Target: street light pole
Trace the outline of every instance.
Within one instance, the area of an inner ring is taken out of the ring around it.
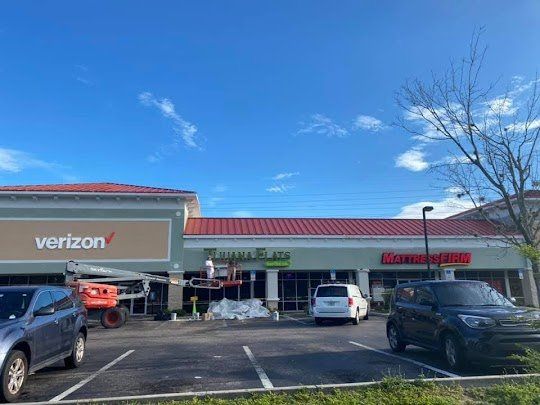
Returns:
[[[428,236],[427,229],[426,212],[429,212],[433,210],[433,206],[426,206],[422,208],[423,223],[424,235],[425,244],[426,256],[426,262],[428,274],[428,279],[431,279],[431,273],[430,258],[429,253]]]

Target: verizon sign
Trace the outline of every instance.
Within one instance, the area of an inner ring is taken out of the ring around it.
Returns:
[[[103,249],[111,243],[116,233],[112,232],[107,236],[96,237],[90,236],[72,236],[72,233],[62,237],[36,237],[35,240],[36,247],[38,250],[47,249],[53,250],[54,249]]]
[[[171,219],[112,219],[108,220],[104,219],[91,220],[87,219],[0,219],[0,262],[32,262],[51,261],[60,262],[69,260],[90,261],[166,261],[170,260],[171,239]]]

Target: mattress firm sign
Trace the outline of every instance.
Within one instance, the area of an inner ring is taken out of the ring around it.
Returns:
[[[472,260],[472,254],[468,252],[445,252],[443,253],[430,254],[429,256],[431,264],[436,264],[440,266],[455,265],[469,265]],[[413,264],[426,264],[427,258],[428,257],[424,254],[398,253],[390,252],[386,252],[382,254],[381,261],[382,264],[390,265]]]
[[[87,220],[83,219],[57,220],[23,219],[19,220],[5,219],[0,219],[0,262],[68,261],[72,260],[113,261],[169,261],[170,233],[171,220]]]

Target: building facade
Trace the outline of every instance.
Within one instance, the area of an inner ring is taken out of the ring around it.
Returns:
[[[183,230],[188,217],[200,215],[196,193],[186,191],[106,183],[73,185],[13,186],[0,187],[0,285],[27,284],[63,284],[65,267],[68,259],[105,266],[166,275],[183,269]],[[160,308],[168,305],[168,289],[156,284],[155,289],[156,303]],[[147,313],[147,300],[135,300],[130,303],[133,313]]]
[[[27,284],[62,284],[66,261],[73,260],[105,266],[185,278],[198,277],[205,260],[210,254],[216,265],[225,265],[230,259],[238,263],[242,285],[215,290],[195,289],[155,284],[149,297],[127,302],[133,314],[152,314],[163,308],[191,308],[190,297],[197,295],[200,307],[224,297],[231,299],[260,298],[268,307],[288,311],[306,310],[315,286],[329,281],[356,283],[364,293],[371,295],[375,304],[382,304],[389,290],[399,283],[436,277],[451,277],[486,281],[503,294],[517,299],[519,303],[531,304],[531,287],[527,284],[530,267],[526,260],[500,239],[487,221],[454,219],[427,221],[433,274],[427,273],[422,220],[365,219],[202,218],[196,194],[188,191],[104,183],[72,185],[15,186],[0,187],[0,285]]]
[[[522,303],[529,302],[523,275],[530,270],[525,259],[496,236],[494,229],[486,221],[428,220],[430,255],[433,273],[427,274],[422,220],[316,219],[190,218],[184,233],[184,277],[199,276],[199,268],[209,254],[216,263],[225,263],[232,258],[242,266],[243,286],[228,288],[224,291],[205,293],[198,291],[186,291],[184,305],[189,306],[188,297],[195,294],[204,301],[226,297],[232,299],[260,298],[269,306],[285,310],[303,310],[308,306],[312,291],[319,284],[333,280],[358,284],[361,290],[371,296],[375,303],[383,301],[386,293],[398,283],[437,277],[442,278],[451,270],[455,279],[484,280],[506,296],[515,298]]]

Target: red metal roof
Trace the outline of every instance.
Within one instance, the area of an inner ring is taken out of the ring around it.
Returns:
[[[358,219],[280,218],[188,218],[184,235],[236,235],[255,236],[260,235],[279,236],[423,236],[423,224],[421,219]],[[489,236],[498,234],[490,222],[479,220],[430,219],[428,223],[428,234],[438,236]]]
[[[181,194],[190,193],[194,194],[194,192],[175,189],[150,187],[115,183],[80,183],[76,184],[60,184],[38,185],[0,186],[0,192],[43,192],[74,193],[128,193],[169,194]]]

